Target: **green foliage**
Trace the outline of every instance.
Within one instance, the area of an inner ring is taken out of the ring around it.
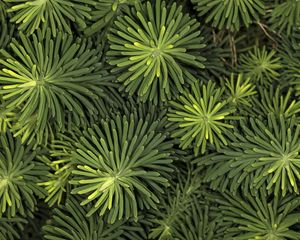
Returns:
[[[164,1],[157,0],[155,4],[148,3],[141,5],[137,5],[132,11],[126,15],[118,17],[108,36],[110,46],[110,50],[107,54],[109,64],[114,65],[113,72],[119,74],[118,81],[122,83],[126,92],[132,95],[136,92],[143,101],[149,100],[157,103],[159,99],[163,101],[170,99],[173,91],[183,91],[183,84],[195,81],[195,77],[189,72],[187,66],[191,66],[195,68],[203,68],[203,57],[192,53],[193,51],[203,48],[202,39],[199,29],[200,24],[196,20],[191,18],[188,14],[183,14],[182,7],[174,3],[170,6],[166,6]]]
[[[16,113],[12,112],[5,108],[5,106],[2,102],[0,105],[1,106],[0,109],[0,133],[5,133],[8,129],[12,129],[13,125],[13,123],[17,120],[16,117]]]
[[[47,172],[47,166],[39,161],[35,160],[36,152],[32,150],[32,146],[25,146],[21,144],[21,140],[18,138],[14,139],[10,132],[0,134],[0,141],[1,144],[0,149],[0,210],[1,208],[0,217],[4,214],[9,217],[13,217],[17,214],[26,215],[26,211],[34,211],[36,203],[36,197],[43,197],[45,194],[42,188],[37,185],[43,179],[44,179]]]
[[[300,181],[300,102],[300,0],[71,0],[0,0],[0,240],[235,240],[285,240],[300,239],[299,191]]]
[[[6,11],[8,6],[7,5],[4,1],[5,0],[0,0],[0,17],[2,21],[6,16],[7,15]]]
[[[161,207],[157,210],[150,212],[152,213],[149,217],[151,224],[149,238],[152,239],[165,240],[169,239],[184,240],[194,240],[203,239],[212,240],[223,239],[225,229],[221,224],[222,220],[220,220],[221,215],[219,210],[210,205],[209,201],[204,197],[207,193],[207,188],[200,180],[202,176],[193,172],[194,168],[185,163],[179,165],[180,171],[174,177],[171,183],[171,187],[167,194],[162,199]]]
[[[4,0],[5,2],[10,3],[11,7],[7,11],[15,14],[10,19],[11,22],[18,24],[18,29],[27,33],[28,34],[33,34],[35,30],[40,29],[46,30],[49,26],[52,30],[52,34],[55,36],[57,32],[56,28],[57,29],[72,34],[72,31],[70,23],[73,22],[77,24],[79,28],[85,28],[86,26],[85,20],[91,18],[89,13],[91,10],[91,6],[97,3],[93,0],[24,0]]]
[[[29,38],[20,32],[20,41],[13,39],[10,45],[13,51],[13,55],[4,50],[0,51],[6,60],[0,58],[0,62],[4,67],[0,73],[1,93],[5,102],[6,109],[19,113],[18,120],[14,128],[15,136],[22,135],[22,141],[29,140],[30,143],[34,141],[38,144],[47,142],[48,138],[52,131],[50,122],[54,121],[58,126],[59,130],[64,125],[65,117],[65,111],[69,110],[74,116],[75,120],[79,117],[84,117],[87,113],[94,114],[98,112],[93,101],[105,95],[105,88],[114,85],[111,82],[112,77],[107,75],[99,66],[99,52],[95,49],[90,49],[92,43],[87,40],[73,39],[74,36],[59,32],[55,38],[51,38],[51,34],[48,30],[44,36],[41,32]]]
[[[88,206],[82,207],[76,198],[72,197],[73,198],[68,199],[65,206],[59,208],[55,208],[53,212],[53,218],[49,225],[44,226],[44,231],[46,232],[45,239],[54,240],[83,240],[81,239],[90,240],[108,240],[125,239],[121,237],[124,230],[119,229],[122,223],[119,221],[112,225],[107,224],[104,219],[94,216],[86,217],[86,213],[88,212]]]
[[[110,26],[117,16],[121,14],[124,10],[128,10],[128,7],[133,6],[133,5],[138,3],[140,1],[136,0],[98,0],[95,4],[91,12],[90,13],[93,24],[84,30],[85,35],[91,35],[98,32],[103,29],[110,27]]]
[[[72,191],[73,194],[85,195],[85,200],[80,204],[85,205],[93,201],[93,207],[89,209],[87,216],[91,216],[96,210],[101,216],[108,212],[108,221],[113,223],[118,219],[133,217],[137,220],[139,209],[147,208],[156,208],[157,203],[159,203],[158,195],[164,192],[164,188],[168,186],[169,173],[173,171],[169,164],[173,161],[170,156],[172,144],[170,141],[165,141],[167,134],[159,133],[157,128],[159,124],[157,120],[153,122],[149,121],[149,117],[139,119],[132,114],[129,116],[116,115],[113,119],[104,120],[98,125],[94,125],[83,132],[79,142],[76,143],[77,151],[73,153],[74,160],[77,164],[77,170],[73,170],[74,177],[70,183],[77,185]],[[162,118],[158,121],[164,121]]]
[[[19,239],[20,237],[19,231],[21,230],[21,231],[23,230],[23,226],[26,222],[26,220],[25,219],[20,217],[8,218],[2,216],[0,219],[0,240],[10,240]]]
[[[14,26],[11,25],[7,23],[7,21],[1,13],[1,6],[0,7],[0,49],[3,48],[5,48],[9,43],[12,37],[14,30]],[[1,5],[1,1],[0,4]]]
[[[171,136],[175,138],[180,137],[180,147],[183,149],[187,149],[193,143],[194,147],[193,147],[195,155],[198,155],[199,151],[204,154],[208,142],[218,149],[219,149],[221,145],[226,145],[227,141],[223,134],[229,129],[234,127],[231,124],[224,122],[228,116],[236,110],[229,104],[227,100],[222,99],[223,97],[224,88],[217,88],[215,84],[210,80],[207,85],[205,83],[201,88],[199,83],[195,83],[192,87],[191,92],[186,90],[182,95],[180,95],[177,101],[170,101],[170,107],[168,115],[168,120],[175,123],[176,127]]]
[[[182,215],[178,225],[179,225],[175,235],[176,239],[195,240],[204,239],[209,240],[213,240],[224,239],[224,233],[225,229],[220,223],[219,215],[212,214],[213,209],[209,205],[203,204],[199,204],[199,200],[196,198],[190,208],[186,211],[184,215]]]
[[[203,161],[203,163],[201,158],[195,161],[204,164],[211,164],[206,173],[205,181],[211,182],[211,186],[215,189],[219,188],[224,189],[227,187],[234,193],[241,189],[245,192],[250,188],[251,190],[263,187],[277,195],[285,195],[289,192],[299,193],[300,166],[299,153],[299,125],[296,124],[294,117],[289,120],[285,120],[282,114],[279,119],[275,118],[274,114],[270,114],[265,123],[257,118],[250,118],[249,122],[242,121],[241,126],[242,130],[240,134],[237,130],[228,146],[221,149],[219,153],[214,154]]]
[[[247,110],[253,114],[258,114],[265,118],[271,113],[275,115],[275,117],[279,119],[282,115],[285,119],[289,119],[295,116],[297,116],[300,111],[300,102],[294,98],[292,89],[290,87],[286,92],[278,87],[275,89],[271,86],[269,89],[259,88],[259,97],[253,99],[254,104],[252,109]],[[298,116],[296,121],[299,121]]]
[[[251,102],[250,97],[256,94],[255,85],[252,85],[250,77],[246,78],[241,74],[239,74],[236,78],[232,73],[230,79],[226,79],[225,83],[226,89],[225,91],[228,96],[230,102],[236,107],[246,106],[249,107],[251,106]]]
[[[300,46],[299,41],[300,37],[299,32],[295,32],[292,37],[288,38],[284,36],[282,39],[283,43],[281,48],[280,49],[280,54],[282,58],[283,63],[285,67],[283,70],[283,74],[282,84],[292,86],[296,91],[296,95],[300,95],[300,71],[299,67],[300,55]]]
[[[300,2],[297,0],[286,0],[279,4],[273,9],[271,13],[271,17],[269,20],[270,23],[272,28],[279,31],[280,32],[286,32],[287,34],[291,34],[294,27],[295,28],[299,28],[300,26]]]
[[[206,46],[198,51],[202,53],[200,54],[206,59],[204,63],[205,67],[202,71],[198,73],[199,75],[199,79],[208,81],[212,79],[212,77],[215,78],[219,78],[221,74],[226,76],[229,73],[226,71],[224,71],[224,64],[221,59],[223,57],[227,55],[226,51],[220,47],[213,43],[209,42],[205,42]]]
[[[215,200],[221,205],[219,207],[224,216],[223,219],[224,225],[227,225],[226,233],[224,235],[224,239],[244,240],[269,239],[279,240],[288,239],[300,239],[300,233],[293,229],[299,224],[300,216],[299,209],[300,201],[299,197],[295,197],[291,195],[286,196],[286,197],[267,195],[265,191],[261,189],[258,194],[252,195],[251,194],[245,195],[244,194],[234,195],[227,193],[222,194],[224,198]]]
[[[192,176],[190,169],[186,173],[184,172],[176,175],[177,179],[172,182],[170,189],[166,195],[161,201],[161,207],[156,210],[152,211],[155,218],[150,221],[154,224],[151,227],[149,237],[151,239],[157,239],[161,240],[170,239],[177,239],[176,237],[178,234],[178,228],[180,228],[181,218],[186,215],[186,211],[190,209],[193,200],[201,194],[201,185],[198,180],[199,176]]]
[[[240,56],[240,71],[242,72],[254,82],[258,82],[262,85],[268,85],[272,84],[276,80],[278,80],[279,75],[280,75],[278,71],[280,70],[282,66],[280,62],[280,58],[276,56],[276,51],[272,50],[273,51],[268,52],[265,46],[261,49],[255,47],[254,50]]]
[[[22,235],[21,239],[24,240],[40,239],[44,239],[43,237],[44,233],[42,229],[42,228],[50,218],[50,210],[47,205],[47,204],[44,203],[43,199],[39,199],[37,203],[36,208],[32,215],[29,219],[27,223],[22,225],[23,229],[22,230]]]
[[[212,22],[212,26],[221,29],[227,29],[231,31],[235,31],[239,30],[241,26],[245,25],[247,28],[254,21],[259,19],[259,15],[263,15],[265,7],[263,1],[259,0],[250,0],[252,1],[244,0],[192,0],[192,3],[195,4],[195,8],[197,11],[199,17],[205,16],[205,23]]]
[[[73,127],[72,135],[64,134],[59,133],[52,141],[49,148],[49,152],[50,156],[43,155],[42,157],[49,166],[51,168],[49,172],[47,181],[39,183],[39,186],[43,186],[47,192],[47,196],[44,201],[50,205],[48,206],[53,206],[56,204],[61,204],[65,198],[65,197],[70,191],[70,187],[68,183],[70,179],[72,171],[74,170],[75,166],[74,162],[72,160],[72,151],[76,151],[75,142],[79,142],[79,136],[81,135],[81,131]]]

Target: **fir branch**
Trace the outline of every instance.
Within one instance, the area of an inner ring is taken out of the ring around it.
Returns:
[[[204,84],[201,89],[200,84],[192,84],[192,92],[186,91],[179,97],[177,101],[171,101],[168,116],[168,120],[175,123],[176,126],[172,134],[172,137],[180,139],[180,146],[183,150],[193,146],[195,155],[198,155],[199,151],[204,154],[208,142],[218,149],[223,145],[227,144],[225,133],[227,132],[227,129],[233,128],[233,126],[225,122],[226,118],[236,110],[232,105],[228,104],[228,101],[222,99],[223,97],[224,88],[216,88],[216,85],[210,80],[207,85]]]
[[[45,164],[35,159],[36,157],[36,152],[32,150],[32,145],[26,146],[22,145],[19,138],[14,139],[10,132],[0,134],[0,140],[1,144],[0,151],[0,208],[0,217],[4,214],[8,217],[14,217],[18,214],[25,216],[35,210],[36,201],[36,197],[44,197],[45,193],[42,188],[38,186],[38,183],[45,180],[48,168]]]
[[[113,72],[119,74],[118,81],[122,83],[125,90],[132,96],[136,92],[143,101],[150,100],[156,103],[160,100],[165,101],[171,98],[172,91],[177,91],[182,92],[184,84],[196,81],[195,77],[189,72],[185,66],[191,66],[197,69],[204,68],[203,62],[204,58],[193,52],[204,47],[200,31],[198,29],[200,24],[188,15],[182,12],[182,6],[178,6],[174,2],[170,7],[166,6],[166,2],[158,0],[154,5],[149,2],[142,5],[138,5],[132,10],[132,14],[118,17],[108,36],[111,50],[107,53],[108,57],[108,63],[114,66]]]
[[[35,0],[31,1],[27,0],[3,0],[11,5],[7,12],[14,14],[9,20],[19,25],[18,28],[21,31],[25,32],[29,35],[34,33],[38,29],[42,29],[43,32],[49,27],[51,28],[53,36],[56,36],[58,30],[63,31],[72,35],[71,22],[75,22],[79,27],[79,28],[84,29],[86,26],[85,20],[91,18],[89,13],[91,10],[91,6],[95,5],[97,1],[91,0]]]
[[[280,195],[284,196],[289,192],[299,193],[298,183],[300,176],[299,144],[298,141],[300,128],[293,117],[287,121],[281,114],[279,119],[275,118],[274,114],[269,114],[266,123],[256,118],[250,118],[249,122],[241,121],[242,132],[236,131],[232,137],[231,143],[226,147],[224,147],[217,153],[207,156],[204,162],[201,158],[194,161],[200,164],[205,164],[212,165],[207,169],[205,181],[210,182],[213,189],[217,188],[224,189],[229,188],[231,192],[236,193],[240,189],[245,192],[248,189],[256,191],[261,188],[266,188],[269,192],[273,192],[276,196]]]
[[[254,20],[258,20],[260,15],[263,15],[265,7],[263,2],[260,0],[255,0],[251,1],[243,0],[192,0],[192,3],[195,4],[195,8],[197,11],[199,17],[205,16],[205,22],[212,22],[212,26],[221,29],[227,29],[231,31],[235,31],[239,30],[241,26],[245,25],[247,28]]]
[[[129,116],[123,116],[117,115],[111,120],[102,120],[99,125],[95,125],[83,132],[79,142],[76,145],[77,151],[73,153],[73,160],[77,165],[77,169],[72,171],[73,179],[69,182],[75,186],[71,193],[74,194],[84,195],[84,199],[81,204],[85,205],[93,201],[93,207],[89,209],[87,216],[91,216],[96,212],[101,216],[108,212],[108,222],[113,223],[117,220],[133,217],[137,221],[139,210],[142,209],[156,208],[159,201],[158,196],[164,192],[165,187],[169,186],[168,179],[172,170],[172,161],[171,155],[172,142],[166,140],[166,135],[157,131],[159,125],[158,121],[151,122],[149,118],[139,119],[132,114]]]
[[[95,101],[106,96],[106,91],[115,85],[112,82],[113,76],[108,76],[105,71],[103,72],[98,62],[99,58],[99,53],[94,49],[90,49],[91,42],[87,40],[73,39],[73,36],[60,32],[52,39],[50,29],[43,36],[40,31],[36,36],[35,34],[30,37],[26,37],[23,33],[20,33],[20,41],[13,39],[10,45],[12,49],[13,54],[3,50],[0,51],[3,55],[5,59],[0,59],[0,63],[4,66],[0,72],[0,79],[1,93],[5,102],[5,107],[10,111],[19,113],[18,117],[18,121],[14,127],[15,136],[22,136],[22,141],[28,140],[37,144],[46,144],[51,134],[52,128],[51,122],[55,122],[60,130],[65,124],[65,111],[70,111],[76,120],[76,118],[84,117],[87,113],[96,115],[97,111]]]

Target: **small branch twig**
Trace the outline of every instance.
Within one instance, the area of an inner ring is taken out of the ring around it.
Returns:
[[[276,45],[277,46],[278,44],[276,40],[270,35],[266,29],[268,29],[268,26],[258,21],[256,22],[263,31],[268,38],[273,41]]]
[[[235,43],[234,36],[233,37],[230,33],[229,35],[230,39],[230,43],[232,54],[232,67],[236,66],[237,64],[237,52]]]

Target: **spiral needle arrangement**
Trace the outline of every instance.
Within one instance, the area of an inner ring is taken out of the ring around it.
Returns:
[[[259,240],[300,240],[300,0],[0,0],[0,240]]]

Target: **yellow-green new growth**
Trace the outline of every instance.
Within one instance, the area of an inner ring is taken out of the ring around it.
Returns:
[[[185,90],[183,94],[179,96],[178,100],[169,102],[171,106],[168,115],[168,120],[175,123],[176,127],[172,134],[172,137],[180,139],[180,148],[185,149],[193,147],[195,155],[198,155],[199,151],[204,154],[208,142],[218,149],[219,149],[221,145],[227,145],[226,134],[227,129],[234,127],[230,124],[225,122],[229,115],[236,110],[225,100],[221,98],[225,88],[216,88],[215,84],[210,80],[207,85],[205,83],[201,88],[199,83],[195,83],[192,87],[191,92]]]
[[[76,145],[78,149],[73,154],[73,161],[77,164],[77,168],[71,172],[74,176],[70,183],[76,185],[71,193],[85,196],[81,204],[85,205],[92,202],[94,206],[88,210],[87,216],[90,216],[96,212],[101,216],[107,213],[109,223],[113,223],[117,220],[126,219],[132,217],[137,220],[140,208],[155,208],[159,201],[158,194],[164,192],[164,188],[169,185],[168,181],[169,173],[173,171],[170,165],[172,159],[170,156],[172,143],[166,139],[165,135],[157,131],[158,121],[153,122],[149,121],[149,116],[145,119],[138,119],[131,114],[130,116],[123,116],[117,115],[113,120],[102,120],[99,126],[95,125],[84,132],[80,140]]]
[[[202,39],[199,29],[200,24],[196,20],[191,18],[188,14],[183,14],[182,7],[174,3],[169,8],[166,3],[159,0],[155,4],[147,3],[133,9],[133,14],[118,17],[114,24],[108,37],[110,45],[110,50],[108,53],[108,63],[114,66],[113,71],[119,74],[118,81],[122,83],[126,91],[132,96],[135,92],[144,101],[148,100],[156,102],[160,100],[165,101],[171,98],[172,92],[182,92],[185,83],[190,83],[196,80],[194,76],[189,72],[187,65],[199,69],[205,67],[202,63],[204,59],[199,54],[195,54],[194,51],[203,48]]]

